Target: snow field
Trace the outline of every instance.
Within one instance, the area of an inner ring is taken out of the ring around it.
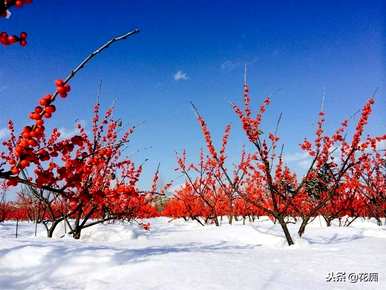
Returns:
[[[40,290],[45,289],[80,289],[95,290],[114,289],[145,290],[149,289],[170,290],[192,289],[196,290],[209,289],[279,289],[386,289],[386,255],[385,251],[386,237],[386,226],[379,227],[371,221],[357,221],[349,228],[334,226],[327,228],[321,219],[316,219],[306,231],[304,238],[295,238],[296,246],[288,247],[279,227],[264,217],[253,223],[229,225],[224,222],[220,228],[213,225],[203,227],[197,223],[180,220],[171,221],[166,218],[150,219],[151,231],[144,231],[134,224],[104,224],[86,229],[78,242],[69,237],[59,238],[64,232],[64,227],[59,228],[54,239],[45,239],[45,229],[39,225],[37,237],[34,237],[34,223],[19,223],[19,239],[14,238],[15,222],[0,223],[0,289]],[[379,273],[379,282],[327,282],[326,278],[329,272],[358,272]],[[298,225],[290,225],[294,237]]]

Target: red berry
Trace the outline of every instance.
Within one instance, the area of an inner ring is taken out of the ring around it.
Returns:
[[[13,44],[13,43],[17,42],[17,38],[15,36],[11,35],[9,36],[8,37],[8,42],[9,44]]]
[[[31,118],[29,119],[36,120],[37,120],[41,119],[41,115],[39,113],[33,112],[31,113],[30,113],[29,117]]]
[[[25,40],[27,37],[27,33],[25,32],[21,32],[19,37],[21,40]]]
[[[56,107],[53,105],[49,105],[45,107],[45,111],[52,114],[52,113],[56,111]]]
[[[64,84],[64,87],[66,91],[66,92],[70,92],[71,88],[70,85],[66,84],[65,86]]]
[[[57,91],[60,96],[64,98],[65,97],[67,96],[67,91],[65,87],[63,86],[59,86],[58,88],[57,86]]]
[[[19,183],[18,182],[16,178],[11,178],[13,179],[9,179],[7,182],[7,185],[10,186],[15,186]]]
[[[41,98],[39,102],[40,105],[42,106],[46,106],[50,104],[52,99],[52,95],[48,94],[50,95],[47,95]]]
[[[41,120],[37,120],[36,122],[36,126],[40,127],[44,125],[44,121],[40,119]]]
[[[30,164],[30,162],[26,160],[22,160],[20,163],[20,167],[23,168],[25,168],[29,166]]]
[[[37,113],[41,113],[43,111],[42,107],[38,106],[36,106],[34,111]]]
[[[15,6],[18,8],[21,8],[23,5],[23,1],[19,0],[18,0],[15,2]]]
[[[29,141],[28,142],[30,146],[34,147],[38,145],[38,143],[33,139],[29,139]]]
[[[11,173],[15,175],[18,175],[20,171],[19,168],[18,168],[14,166],[14,167],[11,168]]]
[[[25,138],[24,138],[20,141],[19,145],[22,147],[27,147],[29,144],[27,139]]]
[[[55,83],[56,86],[59,87],[65,86],[64,85],[64,81],[62,80],[56,80]]]

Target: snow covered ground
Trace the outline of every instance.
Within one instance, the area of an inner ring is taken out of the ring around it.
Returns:
[[[29,290],[50,289],[85,289],[89,290],[114,289],[144,290],[151,289],[179,290],[190,289],[198,290],[207,289],[269,289],[386,289],[386,226],[378,227],[375,223],[358,221],[349,228],[327,227],[318,219],[308,228],[303,239],[297,239],[294,247],[288,247],[281,235],[280,228],[266,219],[244,226],[240,224],[230,226],[224,223],[221,227],[209,226],[203,227],[196,223],[179,220],[170,222],[165,218],[150,220],[152,226],[149,232],[139,229],[137,225],[120,224],[100,225],[87,229],[79,242],[68,238],[46,239],[43,227],[39,228],[38,237],[34,237],[34,224],[22,223],[19,228],[19,239],[14,238],[15,223],[9,222],[0,225],[0,290],[17,289]],[[361,273],[378,273],[378,282],[368,282],[351,280]],[[326,278],[330,272],[346,272],[346,282],[327,282]],[[290,227],[295,232],[297,227]]]

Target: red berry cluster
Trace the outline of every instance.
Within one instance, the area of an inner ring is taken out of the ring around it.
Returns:
[[[5,32],[1,32],[0,35],[0,43],[7,46],[7,45],[11,45],[16,43],[19,42],[22,47],[26,46],[27,44],[26,37],[27,39],[27,33],[25,32],[21,32],[19,36],[15,35],[9,35],[9,34]]]
[[[54,95],[49,94],[39,99],[39,105],[35,107],[34,111],[29,114],[29,118],[35,121],[34,126],[25,126],[15,148],[14,153],[17,160],[10,160],[12,174],[17,175],[25,168],[29,167],[30,163],[39,163],[39,158],[42,162],[48,159],[39,151],[37,155],[34,152],[45,135],[44,118],[49,119],[56,110],[56,106],[52,104],[55,99]],[[55,82],[56,86],[56,93],[64,98],[70,90],[70,85],[65,84],[63,80],[58,80]],[[11,180],[12,184],[17,180]]]
[[[49,119],[56,110],[56,107],[52,104],[50,104],[54,101],[55,97],[53,95],[49,94],[42,97],[39,101],[39,106],[36,106],[33,112],[31,112],[29,116],[30,118],[31,119],[36,121],[36,125],[38,126],[40,122],[44,118]],[[56,93],[62,97],[63,98],[65,98],[70,90],[71,89],[69,85],[65,84],[63,80],[57,80],[55,81],[56,89]]]
[[[56,90],[59,95],[63,98],[65,98],[70,90],[70,86],[67,84],[62,80],[58,80],[55,82],[56,88]]]
[[[0,17],[6,17],[8,8],[10,8],[14,6],[17,8],[21,8],[22,7],[26,4],[31,4],[32,2],[32,0],[0,0]]]
[[[13,35],[9,34],[6,32],[0,32],[0,44],[2,44],[6,46],[14,44],[18,42],[23,47],[27,45],[27,40],[26,42],[27,34],[28,33],[22,32],[21,32],[19,36],[17,35]],[[21,8],[22,7],[26,4],[28,4],[32,3],[32,0],[0,0],[0,17],[7,17],[8,15],[8,9],[14,6],[17,8]]]

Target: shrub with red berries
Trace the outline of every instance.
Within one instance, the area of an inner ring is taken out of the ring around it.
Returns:
[[[348,131],[349,122],[345,119],[332,135],[327,135],[324,128],[325,112],[319,113],[314,140],[305,139],[300,147],[310,158],[309,168],[304,175],[298,178],[285,162],[286,156],[283,148],[278,152],[280,138],[277,133],[268,132],[265,135],[261,128],[262,118],[270,101],[267,97],[253,115],[248,86],[245,82],[243,89],[243,106],[233,105],[234,112],[240,118],[242,130],[254,149],[248,152],[243,146],[239,162],[228,169],[226,147],[230,133],[230,126],[226,127],[221,144],[221,150],[217,149],[207,124],[196,108],[194,107],[207,152],[201,151],[197,162],[188,163],[185,150],[177,159],[178,169],[185,177],[185,182],[166,203],[162,214],[174,218],[193,219],[203,225],[213,223],[220,226],[219,217],[228,216],[229,224],[234,219],[242,218],[252,220],[256,217],[263,215],[280,224],[289,245],[295,243],[288,228],[288,223],[301,220],[297,235],[302,236],[307,226],[315,216],[321,215],[329,226],[334,219],[345,220],[340,224],[348,226],[359,217],[374,217],[381,225],[381,219],[386,217],[386,151],[380,148],[382,143],[386,142],[386,135],[375,136],[365,135],[364,131],[370,117],[375,100],[371,98],[364,105],[351,137]]]

